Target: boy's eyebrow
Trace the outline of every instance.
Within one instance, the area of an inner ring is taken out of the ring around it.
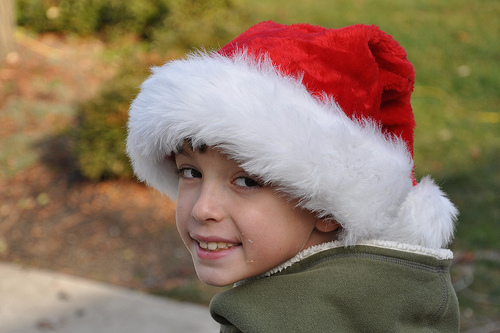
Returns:
[[[178,152],[174,154],[177,155],[182,155],[187,157],[191,157],[191,154],[182,147],[177,151]]]
[[[191,149],[191,152],[193,152],[197,149],[199,153],[204,153],[207,149],[208,146],[204,144],[203,144],[196,148],[196,149],[192,147],[192,146],[189,141],[188,144]],[[180,146],[182,147],[179,147],[177,153],[175,153],[176,155],[180,154],[185,156],[190,157],[191,155],[188,150],[184,149],[184,146]]]

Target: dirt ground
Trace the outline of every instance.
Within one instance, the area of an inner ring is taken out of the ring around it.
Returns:
[[[0,261],[16,262],[27,266],[53,270],[106,282],[126,287],[165,294],[182,290],[195,294],[191,300],[205,302],[198,294],[200,288],[209,294],[205,300],[214,292],[198,283],[187,252],[184,248],[175,230],[174,205],[166,198],[136,182],[118,180],[94,183],[84,180],[75,173],[74,163],[68,153],[68,143],[56,135],[74,124],[74,104],[92,96],[114,73],[113,65],[101,60],[105,45],[96,39],[80,40],[54,35],[46,35],[36,39],[18,34],[18,51],[9,55],[0,68],[0,188]],[[176,296],[189,299],[189,294]]]

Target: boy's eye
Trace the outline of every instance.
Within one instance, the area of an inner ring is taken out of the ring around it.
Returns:
[[[243,187],[258,187],[262,185],[257,181],[251,178],[245,177],[240,177],[236,179],[235,179],[234,183],[238,186]]]
[[[181,178],[189,179],[196,178],[201,178],[202,176],[201,172],[193,168],[183,168],[178,170],[178,173]]]

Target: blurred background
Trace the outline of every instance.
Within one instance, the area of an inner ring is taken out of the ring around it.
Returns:
[[[455,260],[452,275],[461,306],[461,330],[465,332],[492,332],[500,329],[500,0],[422,0],[418,1],[392,0],[158,0],[127,1],[114,0],[0,0],[0,261],[53,270],[186,301],[206,304],[219,289],[205,286],[197,280],[188,255],[176,233],[173,203],[134,180],[124,149],[128,105],[137,93],[139,84],[148,76],[149,68],[198,48],[213,49],[223,45],[253,24],[267,19],[286,24],[304,22],[335,28],[357,23],[376,24],[402,44],[416,70],[416,85],[412,100],[417,122],[415,138],[415,163],[418,178],[431,174],[461,211],[454,244]]]

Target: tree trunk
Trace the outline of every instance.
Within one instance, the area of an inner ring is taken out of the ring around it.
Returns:
[[[14,51],[15,47],[14,38],[14,7],[13,0],[0,0],[0,62],[2,62],[9,53]]]

